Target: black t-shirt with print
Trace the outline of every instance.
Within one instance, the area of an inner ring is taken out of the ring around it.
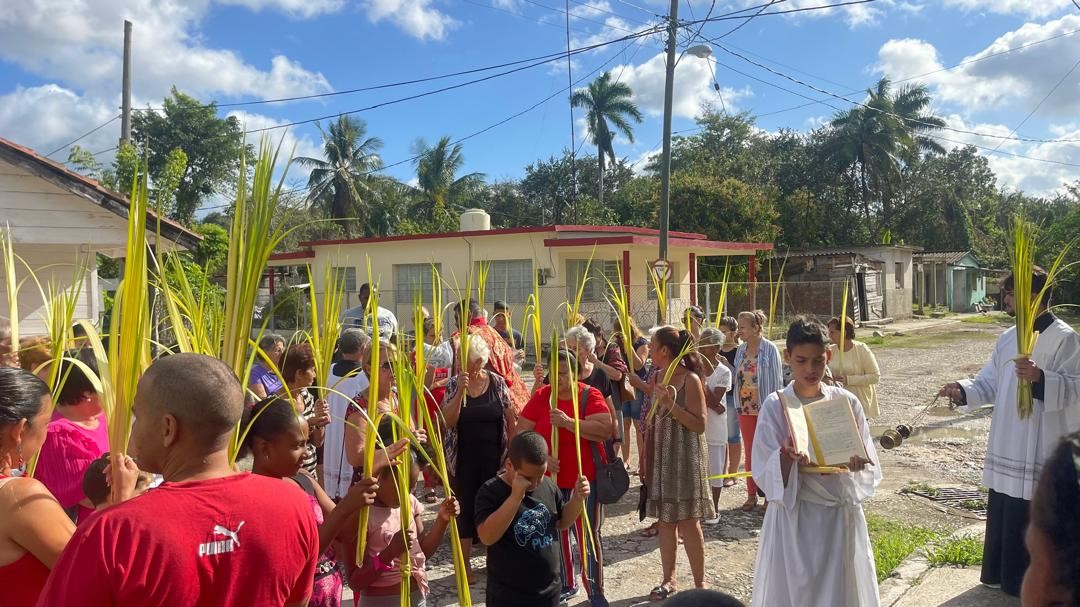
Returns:
[[[490,607],[558,607],[561,585],[559,573],[560,554],[556,525],[562,514],[563,502],[555,484],[546,476],[536,488],[525,495],[511,524],[498,542],[488,548],[488,574],[486,604]],[[475,521],[478,526],[503,505],[511,495],[511,486],[497,475],[481,486],[476,496]]]

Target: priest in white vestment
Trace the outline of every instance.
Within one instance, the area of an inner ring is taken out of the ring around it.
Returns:
[[[793,380],[785,389],[768,396],[761,407],[753,449],[753,478],[768,500],[755,568],[752,603],[754,607],[875,607],[879,605],[877,579],[862,503],[873,494],[882,477],[869,427],[858,398],[847,390],[821,383],[828,357],[824,345],[792,343],[794,333],[826,329],[817,321],[797,320],[789,330],[787,354]],[[846,399],[850,405],[870,463],[860,462],[861,470],[830,474],[800,472],[799,461],[790,457],[791,437],[781,398],[807,403],[825,399]]]
[[[974,379],[962,380],[946,385],[940,392],[962,403],[960,410],[973,410],[990,403],[994,406],[982,483],[989,489],[988,508],[981,580],[986,586],[999,587],[1011,596],[1019,596],[1023,577],[1029,561],[1024,541],[1030,504],[1042,466],[1062,437],[1080,429],[1080,336],[1065,322],[1057,318],[1043,306],[1035,322],[1035,329],[1039,334],[1031,357],[1019,358],[1015,326],[1000,335],[991,357]],[[1033,381],[1034,408],[1030,417],[1021,420],[1017,410],[1017,388],[1019,377]],[[1010,275],[1003,283],[1002,290],[1006,310],[1014,315],[1013,279]],[[1037,267],[1032,283],[1034,302],[1046,281],[1046,273]]]

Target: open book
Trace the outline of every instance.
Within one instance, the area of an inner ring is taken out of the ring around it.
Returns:
[[[816,401],[805,405],[797,398],[780,391],[780,398],[785,414],[795,449],[799,452],[808,454],[811,464],[818,467],[829,467],[847,465],[852,456],[858,456],[869,459],[865,446],[849,402],[843,398]]]

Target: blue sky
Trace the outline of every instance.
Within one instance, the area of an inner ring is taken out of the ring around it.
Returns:
[[[172,84],[204,100],[233,103],[330,92],[425,77],[565,51],[565,0],[127,0],[102,0],[79,4],[47,0],[20,0],[0,13],[0,135],[47,153],[118,114],[123,18],[134,21],[134,94],[136,107],[157,106]],[[721,43],[777,71],[856,101],[881,74],[907,79],[970,60],[971,64],[921,77],[935,96],[935,109],[955,131],[941,133],[947,147],[969,142],[985,147],[1002,186],[1044,195],[1079,177],[1080,147],[1068,139],[1080,141],[1080,68],[1080,40],[1080,9],[1070,0],[879,0],[866,4],[788,16],[758,16]],[[385,144],[382,154],[387,165],[410,158],[417,139],[460,138],[507,118],[554,94],[550,102],[464,143],[467,170],[486,173],[490,180],[521,176],[528,163],[560,153],[570,142],[566,63],[562,60],[491,80],[358,114]],[[791,110],[808,102],[791,91],[817,99],[829,97],[713,47],[715,61],[686,56],[677,67],[674,131],[686,131],[703,103],[761,114],[759,128],[808,130],[828,119],[835,110],[821,103]],[[616,153],[638,163],[660,147],[663,80],[662,38],[654,36],[613,44],[573,57],[572,78],[589,80],[605,68],[631,87],[646,119],[635,129],[636,141],[615,140]],[[221,108],[239,116],[249,130],[344,112],[493,73],[311,100]],[[615,39],[657,23],[668,4],[657,0],[571,0],[571,46],[576,47]],[[286,143],[302,155],[319,154],[319,134],[313,124],[289,128]],[[79,142],[94,152],[116,144],[119,120]],[[703,17],[711,8],[708,0],[682,0],[680,18]],[[716,0],[713,16],[760,4],[760,0]],[[769,11],[819,6],[834,0],[778,0]],[[706,23],[700,38],[714,39],[742,21]],[[405,181],[412,179],[413,168],[408,162],[387,171]],[[576,144],[589,148],[579,114]],[[1044,140],[1035,142],[990,138],[986,134]],[[722,88],[720,96],[712,89],[713,73]],[[290,176],[302,183],[305,174],[294,169]],[[738,74],[732,68],[787,90]],[[852,107],[833,98],[833,107]]]

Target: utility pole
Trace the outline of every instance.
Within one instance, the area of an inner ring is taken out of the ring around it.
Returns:
[[[120,146],[130,142],[131,134],[131,47],[132,25],[131,21],[125,20],[124,26],[122,93],[121,133]]]
[[[663,133],[663,141],[661,167],[661,191],[659,241],[659,260],[667,260],[668,254],[669,222],[670,190],[671,156],[671,133],[674,71],[676,60],[676,38],[679,0],[671,0],[668,19],[668,34],[666,52],[666,70],[664,100]]]

